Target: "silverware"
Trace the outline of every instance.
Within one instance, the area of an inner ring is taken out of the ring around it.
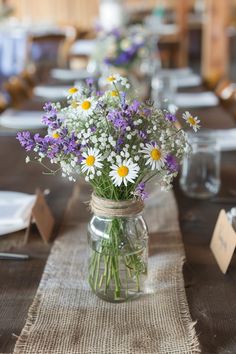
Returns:
[[[2,254],[0,251],[0,260],[25,260],[29,259],[29,255],[25,254],[21,254],[9,253],[3,252]]]

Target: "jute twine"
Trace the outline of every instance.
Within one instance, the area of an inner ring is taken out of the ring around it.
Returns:
[[[96,216],[119,217],[130,217],[138,214],[142,212],[144,207],[144,203],[142,201],[138,200],[134,200],[116,201],[103,198],[96,196],[93,192],[90,203],[90,207],[92,211]]]

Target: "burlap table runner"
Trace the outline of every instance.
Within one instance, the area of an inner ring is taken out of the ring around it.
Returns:
[[[184,258],[184,251],[178,224],[177,206],[172,192],[164,193],[154,192],[149,200],[144,213],[150,231],[150,250],[148,279],[146,285],[146,294],[136,300],[126,303],[116,304],[106,303],[93,295],[88,285],[86,276],[87,246],[86,233],[87,223],[85,222],[87,213],[83,200],[88,199],[88,193],[80,194],[77,188],[70,201],[61,235],[55,243],[48,260],[35,298],[30,308],[25,326],[15,346],[14,354],[110,354],[181,353],[179,354],[200,352],[199,345],[194,326],[190,316],[184,288],[182,269]]]

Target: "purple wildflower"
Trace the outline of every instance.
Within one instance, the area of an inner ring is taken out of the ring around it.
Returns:
[[[138,133],[141,139],[146,140],[147,138],[147,132],[145,131],[140,130]]]
[[[115,148],[117,153],[121,151],[122,147],[122,146],[124,143],[124,137],[121,135],[117,140],[116,147]]]
[[[137,113],[141,104],[138,100],[134,100],[132,104],[130,105],[130,109],[133,113]]]
[[[89,78],[87,80],[86,78],[86,83],[90,88],[94,83],[94,79],[93,78]]]
[[[151,113],[151,109],[147,108],[145,108],[143,109],[143,113],[147,118]]]
[[[107,116],[107,118],[110,122],[111,121],[115,128],[120,130],[124,132],[128,126],[128,123],[122,113],[118,110],[114,110],[110,112],[109,112]]]
[[[24,131],[26,132],[18,132],[17,135],[17,141],[18,139],[20,143],[23,148],[27,151],[31,151],[35,146],[36,145],[34,140],[29,131]]]
[[[165,159],[166,165],[168,169],[171,173],[177,172],[179,168],[179,165],[176,159],[173,155],[169,154],[165,157]]]
[[[120,28],[115,28],[111,30],[110,33],[112,35],[117,39],[119,39],[121,37],[121,33],[119,29]]]
[[[49,112],[54,110],[54,108],[51,102],[46,102],[43,107],[44,111]]]
[[[135,190],[134,194],[142,200],[144,200],[148,198],[148,194],[145,190],[145,184],[146,183],[142,182],[138,184]]]
[[[57,116],[57,109],[53,106],[51,102],[48,102],[47,104],[46,102],[43,108],[45,111],[46,112],[42,119],[42,122],[53,130],[54,130],[58,129],[61,125],[61,121]]]
[[[63,150],[65,154],[75,153],[73,154],[78,155],[82,154],[81,153],[80,148],[81,150],[81,144],[79,143],[77,138],[73,132],[71,135],[72,136],[63,139]]]
[[[120,97],[121,95],[121,106],[123,110],[126,110],[128,106],[126,103],[126,92],[121,92]]]
[[[100,97],[101,96],[102,96],[104,92],[100,90],[96,91],[96,96]]]
[[[91,126],[90,128],[91,132],[95,132],[97,130],[96,126]]]
[[[177,119],[175,115],[170,113],[168,113],[165,115],[165,119],[169,120],[171,122],[175,122]]]

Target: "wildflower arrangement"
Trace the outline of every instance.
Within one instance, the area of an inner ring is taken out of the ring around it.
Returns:
[[[109,66],[120,68],[129,69],[136,63],[144,57],[146,53],[145,45],[146,39],[146,35],[143,29],[137,26],[135,27],[131,27],[125,30],[115,29],[109,32],[104,32],[100,33],[99,38],[99,44],[96,48],[92,58],[101,64],[105,64]]]
[[[81,174],[91,184],[96,196],[116,201],[136,199],[143,200],[147,199],[146,184],[152,177],[158,176],[161,187],[165,189],[170,189],[173,178],[177,175],[179,165],[183,157],[189,150],[186,134],[182,128],[177,128],[175,123],[177,119],[175,115],[156,108],[152,102],[143,103],[129,96],[130,85],[127,79],[117,74],[107,77],[107,89],[104,93],[96,91],[90,79],[85,86],[71,88],[68,93],[67,106],[62,108],[60,104],[45,103],[43,121],[48,130],[46,136],[32,135],[27,131],[18,133],[17,138],[26,151],[33,153],[33,157],[27,157],[26,161],[39,161],[51,173],[61,173],[63,177],[67,177],[74,182]],[[108,248],[113,250],[123,236],[121,231],[124,225],[115,217],[110,232],[114,236],[109,240],[105,239],[101,250],[100,261],[104,251],[105,272],[110,282],[116,282],[116,295],[119,296],[119,282],[117,278],[117,272],[108,269],[117,266],[120,253],[119,249],[112,255],[114,262],[106,258]],[[144,271],[139,254],[126,260],[130,270],[133,265],[134,272],[131,277],[135,277],[138,285],[139,274]],[[183,115],[184,121],[196,131],[199,127],[199,120],[188,112]],[[94,260],[97,256],[96,251],[92,261],[93,267],[89,282],[95,291],[99,283],[94,277],[99,262]],[[55,169],[49,168],[46,160],[55,165]],[[105,284],[109,289],[109,284]]]

